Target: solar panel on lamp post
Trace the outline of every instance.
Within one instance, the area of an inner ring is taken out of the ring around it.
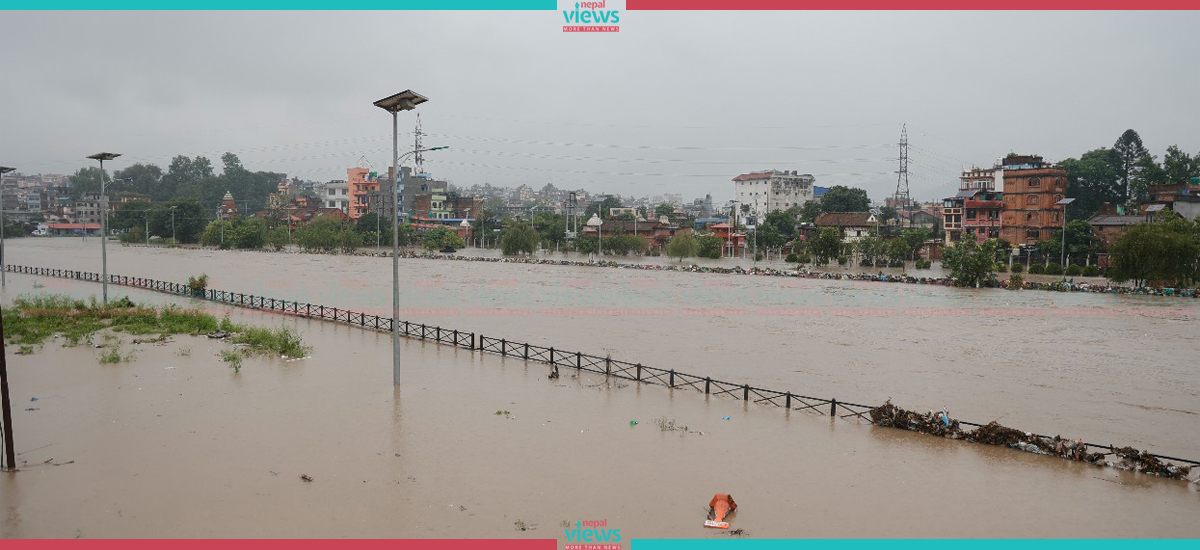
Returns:
[[[101,187],[100,191],[101,227],[102,269],[102,285],[103,305],[107,307],[107,285],[108,281],[107,270],[106,244],[107,238],[107,207],[106,184],[104,177],[103,164],[105,160],[112,160],[122,155],[121,154],[102,152],[86,157],[100,162],[100,171]],[[84,234],[86,234],[86,228],[84,228]]]

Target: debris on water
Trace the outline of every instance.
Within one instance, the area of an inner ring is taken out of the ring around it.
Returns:
[[[1107,465],[1127,470],[1132,470],[1159,476],[1182,480],[1188,480],[1191,468],[1162,462],[1156,457],[1145,451],[1140,451],[1129,446],[1114,449],[1113,453],[1121,459],[1117,461],[1107,461]]]
[[[223,339],[229,337],[230,333],[226,331],[222,331],[218,330],[220,331],[215,331],[207,334],[207,337],[213,339]]]
[[[40,408],[30,407],[31,408],[26,408],[25,411],[36,411],[40,410]]]
[[[518,531],[527,531],[528,529],[526,524],[522,520],[518,520],[514,522],[515,529]]]
[[[1069,460],[1108,466],[1182,480],[1188,479],[1191,467],[1166,463],[1148,452],[1128,447],[1117,448],[1112,451],[1120,460],[1104,461],[1105,453],[1089,452],[1089,445],[1081,438],[1073,440],[1059,436],[1048,437],[1007,427],[993,421],[972,431],[963,431],[958,421],[950,419],[945,410],[921,414],[896,407],[889,400],[882,405],[871,409],[869,413],[872,422],[879,426],[890,427],[989,445],[1001,446],[1041,455],[1054,456]]]
[[[638,421],[636,420],[630,420],[629,423],[630,427],[635,426],[638,424]]]
[[[732,419],[731,418],[730,416],[729,416],[724,416],[722,419],[727,421]]]
[[[722,533],[730,536],[741,537],[748,536],[749,532],[741,528],[733,529]]]
[[[30,402],[35,402],[39,400],[39,398],[37,397],[31,397]]]
[[[306,474],[302,474],[299,476],[302,481],[307,482],[311,482],[315,479],[314,478]]]

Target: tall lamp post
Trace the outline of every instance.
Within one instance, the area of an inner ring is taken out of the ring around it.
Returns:
[[[107,272],[106,242],[107,240],[107,205],[106,186],[107,184],[104,180],[103,164],[105,160],[112,160],[122,155],[121,154],[102,152],[86,157],[99,161],[100,167],[101,188],[100,198],[101,218],[102,276],[102,283],[103,305],[107,307],[107,285],[108,281]],[[84,232],[86,235],[86,228]]]
[[[1062,206],[1063,228],[1061,238],[1061,251],[1060,264],[1064,271],[1064,281],[1065,279],[1065,242],[1067,237],[1065,228],[1067,219],[1067,206],[1076,200],[1075,198],[1064,198],[1055,203]]]
[[[0,287],[5,286],[6,280],[5,266],[3,253],[4,235],[3,197],[2,175],[17,170],[12,167],[0,166]]]
[[[393,209],[391,213],[393,234],[392,283],[393,290],[392,327],[393,362],[393,383],[398,386],[400,382],[399,302],[399,270],[398,265],[399,209],[398,190],[400,158],[398,144],[398,112],[412,110],[418,105],[428,101],[428,99],[410,90],[406,90],[374,102],[374,105],[391,113],[393,124],[393,157],[390,197]],[[443,146],[424,149],[417,149],[407,153],[405,157],[421,152],[448,148]]]
[[[172,244],[177,244],[176,228],[175,221],[175,212],[178,205],[174,205],[170,207],[172,223]]]

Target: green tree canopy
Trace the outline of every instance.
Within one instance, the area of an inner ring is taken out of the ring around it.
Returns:
[[[1123,191],[1122,198],[1128,201],[1138,195],[1135,185],[1145,157],[1149,156],[1149,152],[1144,146],[1139,134],[1134,129],[1128,129],[1121,135],[1113,145],[1113,149],[1117,157],[1117,168],[1118,178]]]
[[[842,233],[838,228],[830,227],[825,227],[820,229],[816,236],[808,246],[809,251],[818,265],[824,265],[841,255],[842,247]]]
[[[1117,282],[1134,281],[1136,285],[1158,284],[1176,286],[1200,280],[1200,224],[1188,222],[1172,213],[1163,211],[1151,221],[1132,226],[1109,247],[1109,266],[1105,276]]]
[[[837,185],[829,188],[820,201],[821,212],[864,212],[869,210],[870,202],[866,191],[862,189]]]
[[[540,236],[533,226],[521,219],[515,219],[510,221],[501,234],[500,243],[503,255],[532,254],[538,249]]]
[[[1077,200],[1067,208],[1068,219],[1087,219],[1095,214],[1103,203],[1121,204],[1124,200],[1124,189],[1121,183],[1119,170],[1120,158],[1114,149],[1100,148],[1085,153],[1078,159],[1066,159],[1058,165],[1067,171],[1067,196]]]
[[[684,258],[696,256],[699,250],[699,246],[696,239],[691,233],[681,232],[677,232],[668,242],[666,248],[666,253],[669,257],[678,258],[681,263]]]
[[[988,284],[995,280],[996,258],[999,243],[994,238],[979,244],[974,239],[963,239],[945,250],[942,259],[942,266],[951,270],[951,275],[955,280],[956,286],[972,287],[984,284]]]

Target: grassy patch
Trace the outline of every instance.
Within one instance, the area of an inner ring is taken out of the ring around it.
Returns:
[[[248,350],[260,353],[273,353],[289,358],[305,357],[310,349],[303,344],[301,337],[296,331],[288,327],[269,328],[253,327],[240,327],[231,341],[249,346]]]
[[[97,304],[94,297],[87,301],[56,294],[22,295],[16,299],[12,308],[4,310],[5,332],[11,343],[26,346],[32,352],[32,347],[55,335],[62,335],[65,346],[75,346],[82,342],[91,344],[94,334],[106,329],[137,335],[156,335],[150,342],[165,340],[170,335],[181,334],[200,335],[222,330],[233,334],[233,343],[246,344],[245,353],[285,356],[289,358],[303,357],[310,351],[297,331],[288,327],[266,328],[241,325],[232,322],[227,316],[218,321],[216,317],[199,309],[186,309],[173,305],[159,307],[134,303],[126,297],[112,302],[106,307]],[[119,351],[108,350],[101,359],[105,363],[128,361],[133,355],[122,356]],[[190,355],[191,349],[187,348],[180,356]],[[114,338],[103,334],[106,342]]]
[[[100,354],[100,364],[114,364],[122,362],[131,362],[134,358],[134,353],[132,349],[127,353],[123,353],[119,341],[116,345],[105,349],[105,351]]]
[[[242,365],[242,355],[238,350],[232,349],[227,350],[222,350],[221,353],[222,360],[227,363],[237,372],[239,372]]]

